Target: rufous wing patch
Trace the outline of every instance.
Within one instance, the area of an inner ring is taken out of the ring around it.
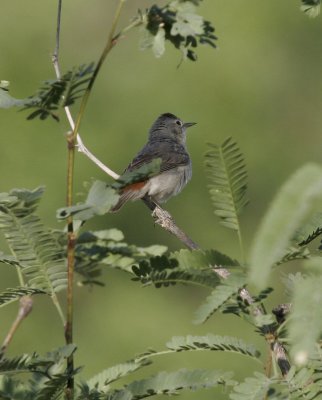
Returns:
[[[140,190],[146,185],[147,181],[140,181],[142,182],[137,182],[129,185],[124,188],[123,189],[122,191],[123,193],[129,191],[138,191]]]

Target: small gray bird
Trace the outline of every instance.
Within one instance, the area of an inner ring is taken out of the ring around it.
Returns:
[[[134,171],[146,164],[150,163],[155,159],[161,159],[160,170],[158,174],[143,181],[130,184],[122,189],[118,203],[112,208],[112,212],[118,211],[127,201],[141,199],[147,195],[156,204],[165,202],[171,197],[178,194],[192,177],[192,167],[190,157],[187,151],[186,144],[186,129],[191,126],[195,125],[195,123],[184,123],[181,119],[170,113],[166,113],[159,116],[150,129],[147,143],[128,166],[123,173]]]

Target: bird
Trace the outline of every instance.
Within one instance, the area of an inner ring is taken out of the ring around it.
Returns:
[[[195,122],[185,122],[171,113],[163,113],[153,123],[148,135],[148,141],[138,153],[127,167],[119,179],[122,181],[122,176],[127,173],[132,172],[149,163],[156,159],[160,159],[160,168],[157,174],[151,177],[148,177],[141,181],[129,184],[121,189],[119,200],[110,211],[117,212],[126,202],[148,197],[151,201],[157,205],[165,202],[170,198],[178,194],[190,180],[192,175],[192,163],[186,145],[186,129],[196,124]]]

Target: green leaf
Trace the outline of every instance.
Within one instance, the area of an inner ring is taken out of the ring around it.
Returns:
[[[322,276],[311,275],[298,279],[294,283],[291,316],[288,327],[289,329],[289,335],[292,345],[291,353],[295,362],[299,365],[303,365],[307,363],[310,357],[315,353],[316,347],[316,343],[322,332],[322,321],[320,317],[320,313],[322,308],[322,294],[321,290],[322,284]],[[322,259],[319,257],[315,257],[308,263],[319,271],[321,271]]]
[[[8,91],[2,88],[0,88],[0,108],[9,109],[7,108],[15,107],[19,107],[24,105],[28,103],[29,100],[27,99],[17,99],[9,95]]]
[[[164,53],[165,51],[165,32],[163,28],[161,27],[160,26],[157,33],[154,37],[152,48],[154,54],[156,58],[160,58]]]
[[[85,232],[80,235],[76,244],[76,272],[84,278],[82,284],[103,284],[98,280],[102,271],[102,267],[107,266],[113,268],[118,268],[124,271],[132,273],[132,266],[137,262],[156,256],[162,256],[168,249],[164,246],[156,245],[145,247],[138,247],[134,245],[130,245],[122,241],[125,238],[122,232],[115,229],[110,230]],[[63,236],[62,240],[64,244],[65,239]]]
[[[0,293],[0,307],[2,307],[17,300],[22,297],[26,295],[42,294],[46,294],[46,292],[45,291],[34,288],[21,287],[17,287],[15,288],[8,288],[4,291]]]
[[[254,316],[254,320],[255,326],[260,327],[258,328],[266,327],[272,325],[273,325],[276,323],[276,319],[273,314],[258,314]]]
[[[43,356],[38,355],[36,352],[31,355],[25,354],[11,359],[5,358],[0,359],[0,373],[11,373],[13,374],[29,372],[35,372],[42,373],[47,376],[51,373],[57,372],[54,367],[55,365],[60,368],[61,361],[66,359],[68,357],[76,350],[76,345],[69,345],[63,346],[50,352]]]
[[[86,384],[82,383],[79,385],[81,393],[76,398],[76,400],[129,400],[133,400],[133,396],[129,391],[125,389],[108,391],[108,393],[102,393],[95,389],[89,389],[89,388]]]
[[[9,265],[19,267],[23,267],[18,260],[14,257],[10,255],[6,255],[2,252],[0,252],[0,262]]]
[[[138,247],[138,252],[145,256],[160,257],[166,253],[167,249],[167,247],[163,245],[150,245],[152,246],[142,247]]]
[[[234,386],[234,393],[231,393],[229,397],[232,400],[262,400],[267,398],[268,391],[270,387],[271,380],[264,375],[257,372],[255,372],[254,377],[250,377],[246,378],[244,382]]]
[[[47,292],[51,295],[65,288],[67,284],[66,262],[61,252],[61,248],[54,237],[49,230],[44,227],[40,219],[34,214],[44,190],[42,187],[31,191],[26,189],[14,189],[8,194],[3,192],[0,196],[0,229],[4,234],[6,240],[18,263],[30,286]]]
[[[316,197],[322,194],[322,168],[314,164],[307,164],[298,170],[282,187],[276,196],[262,221],[253,241],[250,258],[250,280],[259,287],[266,286],[270,271],[272,266],[282,258],[285,253],[296,230],[313,205]]]
[[[174,36],[179,35],[183,37],[202,35],[204,30],[204,23],[203,18],[195,13],[195,8],[193,4],[189,2],[183,3],[177,6],[175,2],[171,3],[176,6],[177,11],[176,22],[172,26],[170,34]]]
[[[212,334],[208,334],[205,336],[182,336],[174,337],[165,345],[170,349],[176,351],[183,351],[200,350],[232,352],[237,353],[255,358],[258,358],[260,354],[253,345],[246,344],[243,340],[234,337],[214,335]]]
[[[313,214],[311,218],[302,226],[297,230],[293,239],[295,241],[300,245],[298,246],[303,246],[308,244],[322,234],[322,212],[318,212]]]
[[[23,355],[15,357],[10,359],[6,358],[2,358],[0,361],[0,372],[3,374],[14,373],[29,372],[33,371],[35,366],[34,362],[36,361],[38,356],[35,354],[32,355],[24,354]]]
[[[320,400],[322,387],[321,380],[321,374],[320,363],[311,362],[308,367],[297,369],[294,366],[287,375],[285,383],[283,382],[286,387],[282,393],[289,398],[298,400],[303,399],[316,399]],[[320,358],[318,355],[318,359]]]
[[[57,210],[57,215],[56,215],[59,220],[65,219],[71,216],[76,219],[81,221],[85,221],[97,215],[103,215],[107,213],[117,202],[119,197],[115,190],[109,186],[105,182],[99,181],[95,181],[90,189],[86,200],[84,204],[75,205],[75,206],[61,208]]]
[[[170,255],[177,260],[179,267],[184,269],[199,268],[199,269],[213,267],[218,267],[225,266],[230,267],[239,266],[238,262],[223,254],[215,250],[193,250],[183,249],[173,253]]]
[[[239,265],[237,262],[222,254],[214,250],[205,251],[199,250],[187,250],[186,249],[170,254],[170,256],[154,257],[148,260],[144,260],[133,266],[133,271],[137,278],[133,280],[140,280],[144,285],[153,284],[157,287],[167,286],[179,283],[188,283],[202,286],[210,288],[214,288],[220,283],[220,279],[214,269],[222,265],[233,266]]]
[[[94,63],[89,63],[91,64],[78,66],[68,71],[59,78],[45,81],[41,87],[34,96],[30,97],[24,105],[23,110],[35,110],[26,118],[30,120],[38,117],[42,120],[46,119],[50,116],[57,121],[60,121],[57,113],[60,107],[71,106],[80,97],[81,97],[86,89],[94,71]]]
[[[310,252],[308,248],[303,246],[304,247],[294,247],[290,246],[286,251],[286,252],[282,258],[278,261],[277,261],[276,265],[280,265],[294,260],[299,260],[308,259],[310,256]]]
[[[150,362],[145,359],[139,360],[133,360],[120,364],[114,366],[106,369],[98,374],[89,379],[86,383],[89,389],[95,389],[103,392],[108,390],[110,383],[111,383],[136,371],[141,368],[150,364]]]
[[[140,262],[139,265],[135,265],[132,267],[133,271],[136,276],[133,280],[139,280],[142,284],[147,285],[154,284],[156,288],[165,287],[179,283],[186,284],[192,284],[209,288],[216,287],[220,281],[219,277],[216,273],[209,269],[205,271],[196,268],[186,269],[176,267],[176,259],[167,259],[165,256],[152,258],[149,261],[145,260]]]
[[[191,371],[184,369],[176,372],[161,372],[155,376],[150,378],[138,381],[135,381],[126,386],[126,389],[133,394],[133,400],[136,400],[160,394],[173,395],[178,394],[178,392],[184,389],[188,389],[197,390],[197,389],[214,387],[218,385],[231,385],[235,382],[231,381],[232,373],[228,372],[203,370],[193,370]]]
[[[109,238],[109,232],[106,232],[106,239],[104,231],[96,231],[92,232],[85,232],[81,234],[76,245],[76,272],[84,278],[83,284],[102,284],[98,279],[101,274],[101,270],[104,265],[113,268],[117,268],[127,272],[132,273],[132,266],[136,263],[151,257],[163,255],[167,249],[166,247],[157,245],[146,247],[138,247],[119,241],[119,237]],[[119,231],[120,236],[124,234]]]
[[[225,282],[215,288],[207,298],[205,303],[201,305],[199,309],[195,313],[196,316],[194,321],[196,324],[200,324],[206,322],[210,317],[213,314],[222,306],[238,293],[241,288],[246,284],[246,280],[244,276],[240,276],[230,275],[225,281]]]
[[[248,202],[246,198],[247,184],[247,173],[243,157],[236,143],[231,138],[227,138],[220,146],[209,143],[211,150],[206,155],[206,166],[211,182],[209,186],[211,196],[215,209],[215,213],[221,220],[221,224],[226,227],[234,230],[240,232],[239,215]]]
[[[319,15],[320,11],[321,4],[321,0],[302,0],[301,10],[305,12],[309,17],[315,17]]]
[[[42,384],[37,390],[35,397],[32,398],[35,400],[58,400],[62,399],[63,394],[66,389],[67,383],[69,379],[69,375],[66,373],[58,374],[53,376],[49,379],[45,380]]]
[[[156,5],[152,5],[146,14],[142,16],[142,11],[139,16],[146,24],[143,33],[143,40],[141,40],[141,49],[150,48],[152,47],[155,54],[158,57],[164,53],[164,41],[167,40],[177,49],[181,50],[185,57],[193,61],[197,61],[197,56],[195,50],[199,44],[206,44],[214,48],[216,47],[215,43],[216,37],[214,34],[214,28],[209,21],[204,20],[203,17],[196,14],[196,7],[193,5],[199,5],[199,0],[191,1],[173,1],[162,7]],[[152,40],[151,36],[155,36],[156,40]]]
[[[124,239],[124,235],[122,231],[121,230],[114,228],[110,228],[112,229],[102,230],[93,232],[91,233],[95,236],[94,237],[101,241],[113,241],[118,242]]]

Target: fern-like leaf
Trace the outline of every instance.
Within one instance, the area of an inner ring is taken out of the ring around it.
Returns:
[[[215,250],[196,250],[180,249],[182,250],[172,253],[171,253],[170,257],[176,260],[178,264],[178,266],[184,269],[188,269],[188,270],[193,268],[198,269],[205,269],[211,266],[213,267],[217,266],[222,267],[235,267],[239,265],[237,261],[231,258],[226,255]]]
[[[25,354],[10,359],[6,358],[2,358],[0,361],[0,372],[4,374],[15,374],[29,372],[37,373],[43,375],[50,376],[50,367],[53,374],[54,372],[54,367],[61,367],[61,361],[65,359],[71,355],[76,349],[75,345],[67,345],[46,354],[45,356],[41,356],[36,353],[31,354],[33,355]]]
[[[321,4],[321,0],[302,0],[301,10],[311,17],[315,17],[319,15],[320,11]]]
[[[246,378],[244,382],[234,386],[233,391],[229,397],[232,400],[262,400],[267,398],[267,394],[271,384],[271,380],[264,375],[257,372],[255,372],[254,377],[250,377]]]
[[[320,311],[322,307],[322,298],[321,293],[322,281],[322,277],[313,275],[304,277],[297,279],[294,284],[291,317],[289,323],[289,334],[292,345],[291,353],[296,363],[300,365],[305,365],[315,351],[316,343],[322,332],[322,322],[320,316]],[[321,267],[321,257],[316,257],[308,262],[308,265],[320,271]]]
[[[244,276],[237,277],[232,275],[222,284],[217,286],[211,293],[207,298],[205,303],[201,305],[199,309],[196,312],[196,317],[194,321],[196,324],[200,324],[206,322],[210,317],[213,314],[221,307],[228,302],[231,298],[237,294],[242,287],[246,284],[246,280]]]
[[[322,212],[318,212],[313,214],[311,218],[302,226],[297,230],[293,239],[300,246],[305,246],[307,245],[315,239],[322,234]]]
[[[249,356],[254,358],[258,358],[260,354],[253,345],[247,344],[239,338],[209,334],[205,336],[182,336],[174,337],[165,345],[170,349],[176,351],[190,351],[197,350],[220,351],[233,352]]]
[[[20,381],[15,379],[7,374],[7,375],[0,374],[0,400],[34,400],[35,396],[28,388],[26,384]]]
[[[4,253],[0,252],[0,262],[5,264],[17,267],[22,267],[22,266],[16,258],[10,255],[5,255]]]
[[[30,372],[34,370],[35,364],[35,360],[37,359],[37,355],[35,354],[32,355],[24,354],[23,355],[15,357],[10,359],[6,358],[2,358],[0,361],[0,372],[3,374],[27,372]]]
[[[205,287],[210,288],[214,287],[218,285],[220,281],[219,277],[212,271],[201,271],[197,269],[192,269],[188,271],[179,268],[167,269],[160,271],[152,270],[148,262],[142,261],[144,262],[139,263],[139,266],[133,266],[133,271],[136,276],[133,280],[138,280],[145,285],[149,285],[154,284],[156,288],[165,287],[179,283],[192,284]]]
[[[86,382],[86,384],[90,390],[94,389],[98,391],[104,391],[113,382],[132,373],[145,366],[151,363],[146,359],[139,359],[141,360],[136,359],[120,364],[114,366],[109,368],[94,376]]]
[[[62,399],[62,395],[66,387],[67,382],[70,376],[66,372],[61,374],[57,374],[49,378],[51,379],[46,379],[38,389],[34,396],[34,400],[58,400]]]
[[[207,251],[195,250],[196,251],[182,250],[171,254],[169,256],[153,257],[147,260],[144,260],[133,266],[133,271],[136,276],[133,280],[139,280],[144,284],[153,284],[157,287],[167,286],[180,283],[194,284],[210,288],[214,288],[220,283],[220,279],[213,269],[216,266],[236,267],[239,263],[216,251],[211,250]]]
[[[246,198],[247,182],[247,173],[243,157],[236,143],[230,137],[220,145],[209,144],[211,150],[206,155],[206,167],[211,183],[209,186],[211,196],[215,209],[215,213],[221,220],[221,224],[226,227],[234,230],[240,232],[239,215],[248,202]]]
[[[190,371],[184,369],[176,372],[162,372],[153,377],[139,381],[135,381],[126,386],[126,389],[133,395],[132,399],[136,400],[160,394],[175,395],[184,389],[191,389],[195,390],[197,389],[214,387],[218,385],[233,385],[231,378],[233,374],[229,372],[202,370],[194,370]]]
[[[310,252],[308,248],[303,245],[302,247],[289,247],[286,252],[284,256],[278,261],[277,260],[276,265],[280,265],[291,261],[308,259],[310,256]]]
[[[284,255],[295,233],[302,221],[312,209],[315,205],[316,197],[322,195],[322,168],[316,164],[307,164],[300,168],[282,187],[274,199],[259,228],[255,236],[251,250],[250,263],[250,272],[252,282],[258,286],[265,286],[271,270],[272,266],[280,260]]]
[[[30,286],[47,292],[52,294],[65,288],[67,283],[66,263],[61,253],[61,248],[56,241],[55,237],[42,224],[39,217],[34,214],[40,198],[43,193],[43,188],[38,188],[32,191],[24,189],[22,190],[12,190],[9,194],[4,194],[0,195],[0,229],[4,234],[6,240],[13,254],[14,254],[20,265],[21,270],[26,277]]]
[[[46,294],[46,292],[45,291],[34,288],[22,287],[18,287],[14,288],[8,288],[4,291],[0,293],[0,307],[2,307],[11,303],[17,300],[23,296],[27,295],[42,294]]]
[[[92,231],[83,232],[78,238],[75,251],[76,261],[75,270],[82,278],[81,284],[91,284],[104,285],[100,278],[104,266],[111,268],[117,268],[132,274],[132,267],[136,262],[156,256],[161,256],[167,251],[167,247],[159,245],[155,245],[146,247],[138,247],[134,245],[130,245],[124,241],[124,235],[120,230],[116,229],[106,229],[108,230]],[[54,231],[57,238],[63,249],[66,245],[66,233],[59,231]]]
[[[59,117],[57,113],[60,107],[68,106],[71,105],[82,95],[86,88],[94,70],[94,64],[92,63],[87,65],[82,65],[66,72],[60,79],[48,80],[44,82],[42,86],[35,95],[30,98],[25,102],[23,110],[35,110],[26,118],[29,120],[39,117],[42,121],[50,116],[58,121]]]

